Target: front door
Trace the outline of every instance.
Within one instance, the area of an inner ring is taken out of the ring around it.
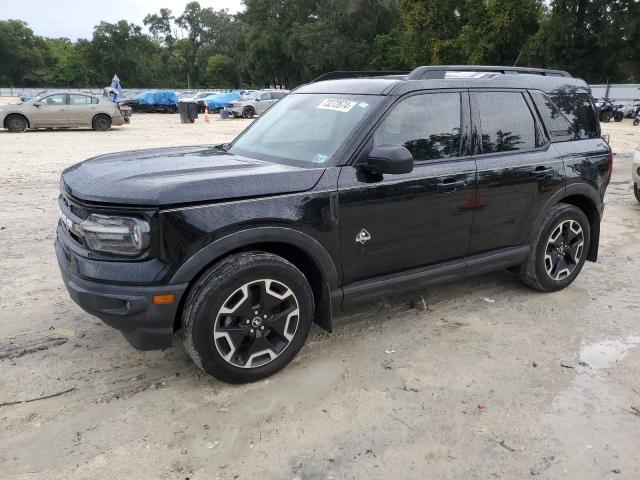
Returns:
[[[375,130],[368,142],[368,149],[381,145],[405,145],[416,159],[412,173],[375,178],[362,173],[356,165],[342,167],[338,183],[340,236],[344,284],[346,285],[384,275],[407,271],[416,268],[463,257],[467,249],[472,221],[476,182],[476,163],[467,153],[469,114],[468,96],[465,90],[438,93],[424,93],[407,97],[397,102]]]
[[[265,112],[274,102],[272,99],[270,92],[264,92],[257,97],[255,102],[256,108],[256,113],[261,114]]]
[[[52,94],[41,99],[37,102],[39,106],[32,106],[33,111],[32,118],[32,127],[36,128],[41,127],[52,127],[67,126],[67,94]]]

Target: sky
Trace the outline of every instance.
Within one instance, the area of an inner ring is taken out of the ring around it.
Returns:
[[[184,10],[187,0],[108,0],[101,1],[91,0],[0,0],[0,20],[15,19],[26,21],[36,35],[48,37],[65,37],[75,40],[79,38],[91,38],[94,26],[102,20],[112,23],[122,19],[143,26],[143,19],[147,14],[158,12],[160,8],[169,8],[176,16]],[[217,10],[225,8],[229,9],[230,13],[234,13],[242,9],[241,0],[200,0],[201,7],[211,7]]]

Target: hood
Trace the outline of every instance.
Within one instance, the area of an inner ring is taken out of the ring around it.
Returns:
[[[133,151],[104,155],[92,158],[64,170],[62,177],[66,191],[81,201],[123,205],[166,207],[174,205],[300,192],[313,188],[324,172],[324,168],[308,169],[284,165],[233,155],[216,149],[212,146],[195,146]]]

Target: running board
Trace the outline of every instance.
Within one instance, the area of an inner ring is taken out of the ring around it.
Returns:
[[[392,295],[408,291],[418,290],[430,284],[447,282],[468,276],[472,276],[503,269],[523,264],[528,257],[530,248],[527,244],[489,252],[457,260],[442,263],[434,265],[354,283],[343,287],[343,306],[351,305],[377,297]]]

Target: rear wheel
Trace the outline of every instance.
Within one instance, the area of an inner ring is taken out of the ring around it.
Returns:
[[[634,126],[638,126],[640,123],[640,119],[634,119],[633,124]]]
[[[624,113],[621,111],[617,111],[614,116],[614,121],[617,122],[622,122],[624,118]]]
[[[536,237],[531,244],[531,248],[528,261],[523,265],[520,271],[520,276],[523,282],[533,288],[548,292],[560,290],[572,283],[580,272],[585,262],[590,243],[590,227],[586,215],[578,208],[572,205],[558,204],[549,210]]]
[[[637,182],[636,184],[634,181],[634,194],[637,201],[640,202],[640,187]]]
[[[248,106],[244,108],[242,114],[243,118],[253,118],[253,117],[255,114],[255,110],[253,107],[249,106]]]
[[[25,117],[21,115],[16,114],[12,114],[7,117],[5,121],[6,128],[10,131],[15,133],[22,132],[26,131],[28,127],[28,123]]]
[[[104,114],[99,114],[94,117],[92,124],[92,128],[97,131],[106,131],[110,129],[112,121],[110,117]]]
[[[303,346],[310,331],[313,315],[313,294],[305,276],[292,264],[279,256],[262,252],[248,252],[230,256],[210,268],[193,287],[186,300],[182,321],[185,347],[197,365],[207,373],[223,381],[234,383],[242,383],[256,381],[277,372],[289,363]]]

